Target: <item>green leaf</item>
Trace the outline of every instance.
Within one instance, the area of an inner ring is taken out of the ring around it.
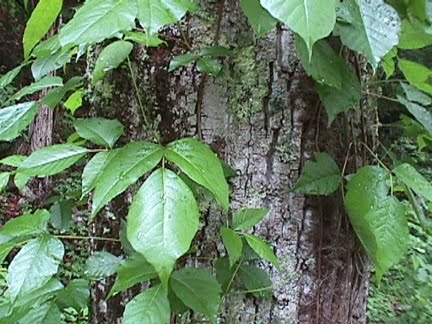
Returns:
[[[28,64],[24,63],[7,72],[5,75],[1,76],[0,81],[0,89],[2,89],[12,83],[13,81],[18,75],[22,69],[24,67]]]
[[[156,35],[149,35],[145,33],[141,32],[129,32],[125,34],[125,38],[123,39],[133,41],[143,46],[150,47],[158,47],[162,45],[167,45],[167,43],[162,39],[161,39]]]
[[[133,48],[132,43],[123,40],[119,40],[112,43],[103,49],[96,61],[94,70],[92,76],[92,80],[93,84],[105,77],[106,72],[116,69],[123,61],[127,59]]]
[[[57,305],[62,309],[72,307],[78,311],[87,307],[89,303],[90,295],[89,283],[83,279],[75,279],[71,280],[67,286],[57,294],[56,301]]]
[[[82,176],[82,198],[89,193],[94,189],[96,185],[98,180],[102,174],[106,165],[112,158],[118,154],[117,151],[103,151],[98,153],[88,162],[83,171]]]
[[[224,295],[225,295],[233,288],[233,284],[232,284],[234,281],[233,277],[237,274],[234,268],[235,267],[230,267],[230,263],[228,258],[218,258],[215,263],[216,277],[217,280],[221,286],[223,296]]]
[[[123,317],[123,324],[129,324],[145,323],[148,324],[170,324],[170,307],[168,297],[160,285],[150,288],[136,296],[126,305]]]
[[[31,179],[33,177],[28,176],[25,174],[20,172],[16,172],[14,179],[14,183],[20,192],[21,191],[22,191],[27,184]]]
[[[413,19],[412,20],[404,19],[402,22],[402,31],[400,37],[400,41],[398,47],[402,49],[410,50],[423,48],[432,45],[432,34],[425,32],[425,27],[422,23],[417,20]]]
[[[316,85],[319,96],[326,110],[328,117],[328,127],[334,121],[338,114],[345,112],[355,107],[358,103],[362,95],[360,83],[354,71],[345,63],[341,73],[342,77],[342,88],[339,89],[322,84],[318,84]]]
[[[400,96],[397,96],[399,102],[404,105],[407,109],[415,118],[428,132],[432,133],[432,112],[422,106],[419,105],[413,102],[411,102]]]
[[[53,54],[45,57],[39,58],[35,60],[31,67],[32,74],[35,80],[39,80],[50,73],[59,69],[69,63],[71,59],[72,53],[72,48],[62,48]]]
[[[82,85],[82,82],[83,78],[81,77],[72,77],[72,78],[68,80],[64,86],[53,89],[43,98],[41,103],[48,106],[52,109],[54,109],[60,102],[63,98],[69,91],[73,90]]]
[[[125,190],[147,172],[151,170],[161,161],[163,154],[163,150],[161,146],[156,144],[144,142],[132,142],[122,148],[111,151],[106,158],[102,165],[99,160],[85,167],[83,176],[83,182],[86,182],[83,188],[92,188],[94,185],[95,191],[93,196],[92,213],[92,217],[95,217],[100,210],[109,202]],[[84,178],[84,174],[88,177]]]
[[[254,31],[257,37],[263,36],[272,30],[276,27],[277,21],[274,17],[269,14],[269,12],[262,7],[259,0],[241,0],[241,7],[248,20]]]
[[[121,262],[121,258],[114,255],[108,252],[104,251],[97,251],[87,259],[85,268],[84,273],[85,277],[90,280],[100,280],[106,277],[108,277],[116,273],[119,266]]]
[[[168,145],[165,151],[165,157],[176,165],[189,177],[196,182],[210,191],[224,210],[228,210],[229,204],[229,191],[227,182],[226,182],[221,164],[218,158],[205,143],[204,144],[197,140],[190,138],[184,138],[173,142]]]
[[[286,24],[291,29],[302,37],[306,44],[309,54],[311,58],[313,44],[318,40],[324,38],[330,34],[336,22],[335,0],[292,0],[288,1],[284,0],[260,0],[262,6],[274,17]]]
[[[58,144],[52,146],[41,148],[30,155],[21,165],[18,169],[19,172],[22,172],[29,176],[33,176],[44,177],[56,174],[68,168],[73,165],[88,153],[88,149],[72,144]]]
[[[311,195],[329,195],[335,192],[339,187],[341,183],[341,172],[338,166],[331,156],[326,153],[318,153],[314,156],[316,157],[316,162],[311,161],[307,161],[304,167],[304,169],[300,178],[292,190],[297,193],[301,193]]]
[[[380,63],[386,75],[386,79],[387,79],[393,75],[395,71],[396,64],[395,61],[396,56],[397,58],[398,51],[396,46],[392,50],[385,55]]]
[[[32,122],[37,112],[39,107],[33,102],[28,102],[15,105],[0,109],[0,141],[10,141],[14,139],[19,136],[22,131]]]
[[[199,58],[197,61],[197,70],[203,73],[207,73],[213,76],[217,76],[222,69],[222,66],[217,60],[213,59],[203,58]]]
[[[7,188],[8,182],[9,184],[10,173],[8,172],[0,172],[0,193]]]
[[[117,273],[117,277],[115,282],[108,296],[108,298],[115,295],[120,292],[132,287],[138,284],[157,277],[157,273],[153,266],[152,266],[146,261],[144,257],[137,253],[135,253],[129,258],[121,263],[118,269]]]
[[[273,264],[276,268],[280,269],[280,263],[273,251],[271,247],[269,246],[267,242],[266,242],[260,238],[254,235],[248,234],[244,234],[244,235],[249,246],[263,259]]]
[[[202,48],[199,53],[199,54],[202,58],[204,56],[217,57],[221,57],[232,56],[234,55],[233,51],[226,47],[222,46],[212,46],[210,47]]]
[[[242,252],[243,247],[243,243],[241,238],[237,233],[230,229],[225,227],[222,227],[220,231],[221,236],[224,244],[228,252],[230,263],[231,267],[232,266],[240,259]]]
[[[67,231],[71,225],[72,219],[72,212],[73,202],[70,200],[57,200],[53,205],[50,210],[51,214],[51,223],[53,227],[61,231]]]
[[[269,300],[272,298],[272,281],[266,271],[257,267],[254,265],[242,265],[239,269],[239,277],[243,284],[247,288],[248,292],[254,294],[257,298],[261,298]]]
[[[251,208],[247,209],[243,209],[237,212],[233,217],[233,228],[236,230],[248,230],[263,220],[265,216],[269,213],[269,209],[264,208],[262,209],[254,209]]]
[[[43,58],[48,57],[53,55],[61,49],[61,46],[59,40],[58,34],[55,34],[55,35],[41,42],[34,48],[31,55],[37,58]]]
[[[47,236],[31,240],[21,249],[12,261],[9,267],[7,278],[11,300],[14,301],[18,296],[22,296],[42,286],[48,282],[51,277],[57,273],[59,264],[63,257],[64,249],[62,242],[53,237]]]
[[[171,272],[177,259],[189,250],[192,241],[198,229],[199,221],[199,210],[193,194],[189,188],[175,173],[167,169],[158,169],[149,176],[137,193],[128,214],[127,223],[127,237],[133,248],[144,256],[154,267],[158,273],[162,283],[166,287]]]
[[[0,244],[0,264],[2,263],[12,250],[15,246],[15,243],[3,243],[5,244]]]
[[[314,44],[311,59],[309,56],[308,50],[305,43],[298,35],[296,38],[296,45],[297,53],[307,73],[319,83],[340,89],[342,84],[342,70],[341,65],[346,64],[344,60],[336,54],[328,43],[324,39]]]
[[[216,322],[216,318],[221,299],[220,295],[221,291],[220,285],[217,281],[209,272],[204,269],[186,268],[173,272],[170,282],[170,286],[177,297],[188,307],[197,312],[205,315],[209,318],[211,322]]]
[[[393,171],[396,175],[400,181],[401,181],[411,189],[419,195],[432,202],[432,184],[421,174],[412,166],[408,163],[404,163],[395,168]]]
[[[48,282],[39,288],[35,290],[30,294],[23,295],[18,297],[13,304],[14,304],[14,308],[19,308],[19,310],[23,309],[24,310],[28,308],[29,305],[31,309],[36,304],[40,304],[48,302],[51,299],[60,291],[64,288],[62,283],[58,280],[54,278],[50,278]]]
[[[48,32],[51,27],[57,18],[62,8],[62,0],[40,0],[37,4],[36,8],[32,12],[31,16],[26,25],[23,38],[24,54],[25,59],[28,59],[31,51],[40,41]]]
[[[35,236],[43,234],[47,231],[47,226],[50,218],[50,214],[45,210],[39,210],[31,214],[25,214],[9,221],[0,229],[0,244],[3,244],[17,238],[25,238],[31,236]]]
[[[122,124],[117,120],[111,120],[103,118],[93,118],[89,119],[78,119],[74,121],[74,126],[77,132],[81,137],[90,141],[95,144],[112,148],[118,139],[124,132],[124,128]]]
[[[138,8],[138,19],[140,24],[148,35],[157,33],[161,27],[175,23],[181,19],[188,11],[194,11],[196,8],[196,3],[192,0],[142,0],[137,0]]]
[[[189,54],[187,54],[176,56],[171,60],[168,71],[171,72],[179,68],[187,65],[191,63],[196,61],[199,57],[199,56],[188,53]]]
[[[421,64],[404,59],[400,59],[398,64],[399,68],[402,72],[409,83],[421,90],[431,95],[432,95],[432,70],[425,66]]]
[[[36,307],[33,304],[33,308],[29,305],[14,311],[11,316],[11,317],[7,319],[9,323],[38,323],[42,324],[47,323],[58,323],[58,319],[61,318],[61,314],[56,304],[51,301],[43,302],[37,301],[38,303]]]
[[[341,23],[336,24],[335,32],[340,35],[342,42],[347,46],[353,50],[362,53],[368,60],[375,69],[381,60],[399,41],[399,35],[401,28],[401,24],[399,16],[396,10],[390,5],[381,0],[370,1],[364,0],[360,0],[358,4],[356,0],[344,0],[341,6],[347,10],[353,18],[351,24]]]
[[[400,82],[402,83],[400,83],[402,87],[407,99],[410,101],[414,102],[427,106],[432,104],[432,98],[429,96],[420,91],[415,87],[406,83],[405,83]]]
[[[0,159],[0,164],[1,164],[13,167],[19,167],[23,161],[27,158],[27,156],[21,155],[11,155],[7,157],[1,160]]]
[[[78,90],[76,91],[70,95],[64,104],[64,107],[69,110],[72,114],[73,115],[76,111],[78,109],[82,106],[82,100],[84,93],[82,90]]]
[[[52,77],[53,76],[48,76],[44,78],[25,87],[21,89],[13,96],[15,100],[19,100],[23,97],[34,93],[47,88],[63,86],[63,82],[61,77],[56,76]]]
[[[59,36],[59,40],[62,47],[69,45],[91,44],[100,42],[106,39],[111,38],[121,32],[127,31],[131,29],[135,26],[135,19],[138,8],[135,1],[125,0],[94,0],[90,1],[86,1],[83,6],[79,9],[71,20],[61,30]]]

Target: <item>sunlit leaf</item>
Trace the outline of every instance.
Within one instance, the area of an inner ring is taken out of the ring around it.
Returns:
[[[81,137],[90,141],[95,144],[108,147],[113,147],[117,140],[122,135],[124,130],[124,126],[117,120],[111,120],[103,118],[90,118],[88,119],[78,119],[74,121],[74,126],[77,132]]]
[[[233,265],[240,259],[242,252],[243,247],[243,243],[241,238],[236,232],[231,229],[224,227],[222,227],[220,231],[221,236],[224,244],[228,252],[230,262],[231,266]]]
[[[271,247],[269,246],[267,242],[266,242],[260,238],[254,235],[248,234],[244,234],[245,238],[248,244],[253,250],[255,252],[263,259],[267,261],[272,263],[276,268],[280,269],[280,263],[273,251]]]
[[[0,109],[0,141],[10,141],[14,139],[19,136],[24,129],[32,122],[38,110],[38,107],[35,102],[27,102],[19,104]]]

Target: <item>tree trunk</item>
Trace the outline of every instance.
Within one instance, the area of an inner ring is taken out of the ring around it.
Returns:
[[[143,123],[137,97],[141,96],[148,114],[160,133],[164,143],[186,136],[200,137],[237,171],[237,177],[232,180],[232,211],[246,207],[271,207],[271,214],[254,232],[271,243],[282,263],[281,272],[263,262],[262,267],[268,270],[274,282],[274,297],[272,301],[262,301],[238,294],[227,296],[220,323],[365,323],[369,266],[345,213],[340,192],[331,197],[307,198],[290,192],[306,161],[313,157],[313,152],[326,151],[332,155],[347,174],[365,162],[362,143],[370,143],[375,134],[367,134],[368,124],[373,121],[374,111],[360,106],[355,112],[342,115],[329,129],[325,112],[319,101],[312,82],[301,67],[295,53],[293,33],[285,28],[280,28],[261,39],[255,39],[236,1],[201,1],[201,8],[205,12],[189,18],[181,26],[164,31],[169,46],[148,50],[136,49],[132,65],[138,79],[139,93],[135,93],[128,69],[114,72],[112,76],[96,89],[93,104],[99,114],[120,119],[128,127],[130,139],[149,138],[149,130]],[[236,49],[238,55],[224,61],[225,69],[221,77],[215,78],[198,73],[193,65],[168,74],[167,68],[172,57],[186,52],[189,43],[194,49],[218,43]],[[217,207],[210,205],[204,211],[204,225],[196,240],[199,246],[199,256],[214,257],[225,254],[219,239],[219,227],[226,222],[226,215]],[[93,306],[93,323],[117,323],[122,314],[120,307],[108,307],[103,298],[109,289],[98,285]],[[110,205],[117,219],[125,218],[131,197],[127,194]],[[94,233],[108,225],[103,214],[95,223]],[[188,261],[195,266],[211,266],[193,257]],[[118,234],[119,225],[111,220],[109,225],[112,232]],[[356,61],[359,74],[367,74],[363,64]]]

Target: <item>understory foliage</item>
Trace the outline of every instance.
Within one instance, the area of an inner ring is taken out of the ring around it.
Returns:
[[[149,141],[134,141],[122,146],[116,144],[127,128],[118,121],[98,117],[73,120],[74,134],[58,144],[37,150],[29,156],[14,155],[1,159],[0,190],[12,185],[22,191],[31,179],[56,175],[84,160],[80,198],[57,202],[50,211],[43,209],[33,210],[9,221],[0,230],[0,262],[4,261],[13,252],[7,267],[0,272],[5,281],[0,303],[0,323],[58,323],[63,310],[85,308],[89,298],[88,280],[98,280],[116,273],[116,280],[109,297],[141,283],[147,283],[149,288],[132,299],[126,306],[123,318],[124,323],[169,323],[172,314],[182,314],[191,310],[216,323],[219,306],[224,297],[235,288],[259,298],[271,298],[271,279],[257,264],[261,259],[284,271],[272,248],[263,240],[249,232],[269,213],[267,209],[243,209],[230,211],[228,177],[233,176],[233,171],[213,153],[207,145],[194,138],[177,139],[167,145],[161,145],[158,131],[152,128],[145,110],[142,106],[144,125],[153,135]],[[432,45],[431,13],[432,5],[424,0],[343,0],[241,0],[241,6],[257,37],[263,37],[279,24],[284,24],[296,33],[297,54],[308,74],[315,80],[316,90],[327,112],[329,127],[340,114],[358,107],[360,101],[371,95],[369,81],[360,80],[354,68],[343,55],[346,51],[334,49],[335,40],[340,41],[343,47],[365,56],[378,78],[389,78],[398,70],[402,75],[399,95],[394,99],[406,107],[405,121],[415,129],[420,149],[430,149],[432,126],[432,69],[405,57],[405,52]],[[110,71],[124,64],[129,67],[131,78],[135,80],[129,59],[134,46],[159,47],[165,44],[161,30],[197,10],[197,4],[191,0],[86,0],[66,24],[60,26],[52,36],[46,37],[62,11],[62,0],[40,0],[28,20],[23,39],[25,61],[0,78],[0,88],[10,86],[23,69],[30,69],[35,82],[16,91],[0,104],[0,141],[10,142],[18,138],[34,119],[43,105],[56,109],[62,107],[72,116],[81,107],[88,84],[97,86]],[[353,227],[374,265],[378,280],[407,253],[409,238],[408,215],[415,215],[416,221],[425,233],[429,231],[430,223],[424,212],[432,202],[432,185],[413,165],[394,158],[389,165],[376,158],[377,164],[362,167],[353,174],[346,175],[327,152],[317,152],[315,160],[306,163],[303,173],[293,191],[300,194],[315,195],[330,195],[340,190]],[[134,197],[127,216],[124,236],[120,238],[127,255],[124,259],[102,251],[89,256],[83,278],[73,279],[64,286],[59,274],[65,251],[62,235],[56,233],[66,231],[71,220],[71,208],[83,206],[83,202],[91,201],[90,223],[116,197],[140,180],[145,179]],[[228,257],[215,260],[216,277],[211,269],[180,267],[179,260],[193,251],[192,243],[200,225],[199,191],[211,196],[227,216],[226,225],[219,230]],[[217,77],[224,68],[222,57],[235,55],[235,50],[219,46],[205,48],[191,48],[190,52],[172,58],[169,72],[195,62],[198,72]],[[85,59],[96,44],[102,48],[90,75],[70,77],[67,81],[50,73]],[[48,90],[47,94],[36,101],[27,100],[31,95]]]

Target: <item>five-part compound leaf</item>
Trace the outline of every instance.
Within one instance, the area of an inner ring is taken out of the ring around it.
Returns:
[[[36,115],[38,108],[37,104],[34,102],[28,102],[15,105],[0,109],[0,141],[10,141],[14,139],[19,136],[24,129],[31,123]]]
[[[243,243],[241,237],[236,232],[229,228],[223,227],[222,227],[220,231],[221,236],[224,244],[228,252],[231,267],[232,266],[240,259],[242,253],[243,247]]]
[[[185,268],[173,273],[170,282],[170,286],[175,294],[186,306],[199,313],[206,315],[212,323],[216,323],[216,317],[221,298],[220,299],[221,290],[220,286],[216,279],[209,272],[204,269]]]
[[[260,0],[261,4],[271,15],[284,23],[295,32],[301,36],[305,42],[309,53],[309,58],[312,54],[312,48],[314,43],[320,39],[324,38],[330,34],[333,29],[336,22],[335,0],[292,0],[288,1],[284,0]]]
[[[160,284],[151,288],[150,288],[136,296],[126,305],[125,311],[123,317],[123,324],[129,324],[145,323],[148,324],[169,324],[171,314],[169,301],[166,293]]]
[[[229,192],[228,185],[225,179],[222,167],[218,158],[207,145],[197,140],[190,138],[184,138],[173,142],[168,145],[165,151],[165,157],[177,166],[189,177],[196,182],[210,191],[224,210],[228,210],[229,202]]]
[[[375,69],[381,60],[399,41],[399,35],[401,28],[401,24],[399,16],[396,10],[390,5],[381,0],[344,0],[339,6],[349,12],[352,19],[351,23],[342,22],[337,24],[335,30],[340,36],[343,43],[350,48],[363,54]]]
[[[432,202],[432,184],[421,174],[412,166],[410,164],[404,163],[395,168],[393,171],[400,180],[417,194],[428,200]]]
[[[72,144],[58,144],[52,146],[41,148],[30,155],[21,165],[18,169],[18,171],[30,176],[44,177],[56,174],[68,168],[73,165],[88,153],[88,149]]]
[[[122,62],[126,60],[133,48],[133,44],[126,41],[120,40],[115,42],[114,42],[104,48],[96,61],[94,70],[92,75],[93,79],[92,81],[94,85],[98,81],[104,78],[104,77],[107,72],[117,68]]]
[[[301,193],[311,195],[328,195],[336,191],[339,187],[341,183],[341,172],[335,161],[326,153],[316,153],[316,162],[311,161],[307,161],[305,165],[304,170],[300,178],[292,190],[297,193]]]
[[[260,238],[254,235],[248,234],[244,234],[244,236],[248,244],[253,250],[256,254],[257,254],[263,259],[273,264],[276,268],[280,269],[280,263],[273,251],[271,247],[269,246],[267,242],[266,242]]]
[[[194,196],[189,188],[174,172],[163,168],[152,173],[139,190],[134,199],[127,218],[127,237],[133,248],[144,256],[154,267],[158,273],[163,286],[167,287],[169,277],[177,259],[189,250],[192,241],[198,229],[199,219],[199,210]]]
[[[259,0],[241,0],[241,5],[242,9],[245,14],[257,37],[263,36],[269,32],[276,27],[277,21],[272,15],[270,15],[268,11],[262,7]]]
[[[259,223],[269,212],[269,209],[264,208],[259,209],[248,208],[250,209],[243,209],[237,212],[233,217],[233,228],[236,230],[248,230]]]
[[[90,141],[95,144],[112,148],[118,139],[123,133],[125,127],[117,120],[111,120],[103,118],[93,118],[89,119],[78,119],[74,122],[74,126],[79,136]]]

